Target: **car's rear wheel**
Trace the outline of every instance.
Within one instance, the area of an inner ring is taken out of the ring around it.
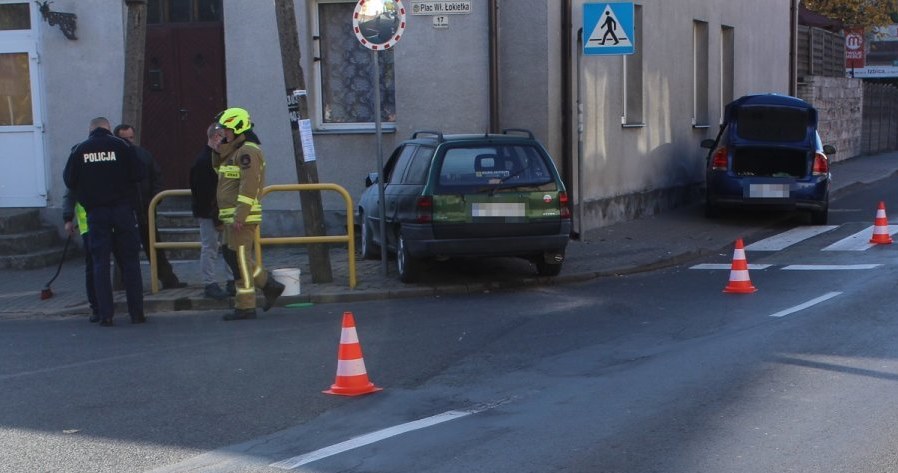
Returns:
[[[554,258],[550,262],[545,256],[541,256],[535,259],[534,263],[536,267],[539,276],[552,277],[557,276],[561,271],[563,263],[563,253],[557,253],[562,256],[559,258]]]
[[[811,225],[826,225],[828,222],[828,200],[821,210],[812,210],[810,214]]]
[[[360,239],[361,243],[360,248],[360,254],[363,259],[375,259],[380,256],[380,248],[374,243],[371,228],[371,223],[363,213],[359,213],[359,218],[361,222],[361,232]]]
[[[397,268],[400,281],[407,283],[415,282],[417,279],[420,265],[420,261],[409,255],[405,239],[401,232],[399,233],[397,244],[397,254],[396,258],[397,262]]]
[[[706,197],[704,207],[704,213],[706,218],[711,219],[719,218],[721,214],[719,207],[712,203],[710,197],[706,193]]]

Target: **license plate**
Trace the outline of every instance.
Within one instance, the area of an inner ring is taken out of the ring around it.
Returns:
[[[525,217],[525,203],[472,203],[472,217]]]
[[[789,198],[790,187],[789,184],[750,184],[749,189],[749,198]]]

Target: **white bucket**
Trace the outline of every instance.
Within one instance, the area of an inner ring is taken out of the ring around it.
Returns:
[[[275,269],[271,271],[273,278],[285,286],[285,291],[281,294],[284,296],[294,296],[300,294],[300,276],[301,272],[299,268],[283,268],[281,269]]]

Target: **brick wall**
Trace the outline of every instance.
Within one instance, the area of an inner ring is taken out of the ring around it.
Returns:
[[[798,86],[798,96],[818,109],[818,127],[823,143],[835,146],[837,153],[829,158],[834,162],[850,158],[862,154],[863,114],[864,84],[860,79],[817,76],[806,76]]]

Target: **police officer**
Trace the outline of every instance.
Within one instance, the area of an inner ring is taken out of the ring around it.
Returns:
[[[265,162],[259,139],[255,132],[248,112],[241,108],[228,108],[216,117],[219,125],[224,131],[224,139],[213,145],[212,166],[218,168],[219,176],[217,191],[219,218],[225,225],[225,235],[229,249],[236,253],[239,273],[235,275],[236,292],[234,313],[224,314],[225,321],[256,318],[256,302],[255,287],[261,287],[265,302],[262,310],[269,310],[284,290],[284,285],[276,281],[261,267],[257,267],[253,257],[256,230],[262,219],[262,209],[259,197],[264,186]]]
[[[132,323],[144,323],[146,319],[143,309],[143,288],[139,258],[140,241],[134,209],[136,184],[143,178],[143,170],[132,146],[123,140],[112,135],[110,122],[102,116],[91,120],[88,139],[73,148],[65,167],[63,176],[66,186],[74,192],[76,200],[82,205],[87,213],[87,223],[90,229],[88,241],[93,264],[94,284],[101,326],[112,326],[114,311],[112,288],[110,274],[110,254],[114,253],[117,262],[123,269],[127,303]]]

